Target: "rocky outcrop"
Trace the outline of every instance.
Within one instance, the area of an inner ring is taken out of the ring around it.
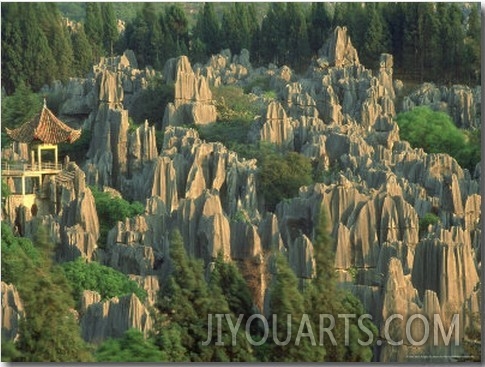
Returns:
[[[1,315],[2,331],[1,335],[3,340],[7,340],[16,341],[19,336],[19,323],[21,318],[25,316],[25,313],[22,302],[20,298],[17,290],[14,285],[5,283],[2,280],[1,285],[1,303],[2,313]]]
[[[424,83],[408,95],[403,98],[402,107],[402,111],[408,111],[417,106],[427,106],[436,111],[446,112],[451,116],[457,127],[467,129],[476,129],[481,127],[481,88],[477,87],[473,89],[467,86],[459,85],[454,85],[449,88],[443,86],[439,87],[432,83]]]
[[[81,334],[85,341],[96,344],[100,344],[105,340],[109,338],[119,338],[128,330],[132,328],[138,329],[146,335],[151,328],[153,323],[152,319],[148,310],[134,294],[127,296],[119,297],[115,297],[105,301],[100,301],[100,296],[96,292],[88,291],[84,291],[82,301],[82,314],[80,318]]]
[[[337,26],[334,31],[333,35],[322,48],[318,53],[325,59],[321,62],[327,62],[331,66],[340,67],[355,64],[359,64],[359,60],[357,52],[353,46],[349,36],[347,33],[347,28]]]
[[[97,75],[97,85],[99,89],[97,109],[90,116],[89,123],[92,137],[84,169],[87,175],[87,182],[91,185],[114,187],[122,192],[127,199],[144,200],[148,195],[148,189],[146,178],[150,171],[158,154],[156,146],[156,135],[154,126],[149,126],[148,121],[133,130],[130,126],[128,115],[128,109],[125,109],[127,93],[133,96],[143,88],[133,86],[138,77],[145,79],[146,73],[141,76],[139,71],[131,66],[133,56],[126,52],[123,56],[103,59],[95,68]]]
[[[239,83],[248,78],[252,69],[249,52],[247,49],[242,49],[239,55],[232,56],[230,49],[225,49],[218,54],[211,57],[205,66],[197,66],[193,68],[197,70],[200,69],[201,75],[205,76],[209,85],[217,87],[224,85],[229,85]]]
[[[175,89],[175,99],[173,103],[169,103],[166,108],[163,120],[163,128],[171,125],[176,126],[186,124],[208,124],[216,121],[217,115],[216,108],[212,102],[212,94],[205,76],[195,74],[186,55],[166,61],[164,68],[163,74],[167,83],[174,83]]]
[[[262,125],[260,132],[260,140],[272,143],[283,147],[290,150],[293,150],[293,145],[294,135],[291,121],[287,116],[285,111],[279,102],[273,101],[268,106],[266,113],[266,117]]]
[[[86,185],[84,172],[74,163],[70,163],[67,167],[50,182],[50,189],[51,203],[55,205],[59,218],[59,226],[60,244],[56,248],[56,254],[58,261],[70,261],[75,259],[80,256],[88,260],[91,260],[97,247],[97,241],[99,237],[99,223],[93,196],[90,189]]]

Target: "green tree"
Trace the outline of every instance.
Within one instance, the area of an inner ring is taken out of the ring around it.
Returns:
[[[481,30],[480,7],[478,4],[472,6],[468,21],[468,27],[465,40],[465,54],[466,62],[464,62],[466,77],[469,82],[479,84],[481,79]]]
[[[457,82],[462,76],[463,61],[465,32],[462,25],[463,15],[459,5],[452,3],[447,4],[437,4],[439,11],[440,27],[441,53],[440,58],[443,68],[443,73],[447,81]]]
[[[304,71],[308,62],[309,62],[311,52],[308,37],[308,33],[306,19],[301,4],[294,2],[288,2],[286,7],[287,31],[287,47],[289,51],[288,60],[290,65],[300,72]]]
[[[125,363],[130,362],[156,362],[169,361],[166,354],[155,345],[151,339],[145,339],[143,333],[136,329],[130,329],[125,332],[122,338],[116,339],[109,339],[102,343],[95,353],[96,361],[99,362],[121,362]]]
[[[46,38],[54,60],[53,71],[53,78],[58,79],[65,82],[71,76],[73,59],[73,51],[70,37],[66,28],[62,23],[62,17],[55,3],[37,3],[36,15],[40,27]]]
[[[220,39],[222,36],[220,33],[220,23],[215,12],[214,5],[212,2],[205,2],[202,10],[199,14],[197,19],[197,23],[195,29],[197,35],[204,44],[205,46],[205,55],[208,56],[219,53],[218,52],[222,49]]]
[[[210,285],[205,281],[202,261],[187,257],[180,233],[176,230],[171,233],[170,244],[170,259],[171,274],[166,284],[162,289],[158,306],[162,316],[157,321],[158,336],[157,343],[164,352],[172,344],[164,342],[167,332],[176,330],[180,336],[180,344],[177,349],[182,348],[186,350],[188,359],[195,362],[222,361],[242,361],[251,359],[250,349],[240,330],[235,347],[233,346],[227,324],[223,322],[223,331],[221,335],[225,346],[216,346],[217,332],[215,325],[209,330],[209,315],[230,313],[229,307],[218,284],[220,275],[217,268],[212,272]],[[210,330],[213,341],[204,347],[204,343],[207,338]],[[234,326],[237,320],[232,319]]]
[[[312,4],[308,24],[308,37],[311,50],[313,55],[317,55],[319,49],[323,46],[324,42],[326,36],[330,30],[331,24],[331,17],[327,8],[327,4],[323,2],[314,2]]]
[[[17,127],[33,118],[36,114],[40,113],[42,106],[42,100],[40,95],[32,92],[30,88],[23,83],[20,83],[17,87],[14,94],[2,99],[2,126],[7,127],[11,129]]]
[[[236,14],[234,7],[228,7],[224,9],[221,23],[221,27],[223,36],[223,48],[229,48],[234,55],[239,52],[241,47],[240,43],[240,39],[239,35],[240,31],[238,28],[238,20],[239,14]]]
[[[24,32],[22,61],[24,66],[26,84],[31,87],[34,91],[38,90],[45,84],[49,84],[54,78],[56,67],[56,63],[45,34],[40,27],[37,17],[39,9],[38,4],[32,3],[28,3],[22,7],[23,32]]]
[[[26,80],[26,72],[24,71],[23,56],[23,44],[22,40],[23,36],[22,27],[21,11],[19,3],[1,3],[1,31],[2,35],[1,44],[1,62],[2,60],[1,77],[2,85],[8,94],[13,93],[18,85]]]
[[[52,261],[53,253],[53,245],[47,237],[47,231],[40,226],[34,240],[37,254],[36,262],[31,262],[26,252],[23,259],[24,264],[29,266],[29,272],[24,267],[19,274],[15,275],[16,285],[23,302],[26,316],[21,320],[19,330],[20,336],[16,346],[21,355],[17,361],[28,362],[87,362],[92,359],[87,347],[81,337],[79,328],[72,311],[74,305],[70,292],[70,287],[62,272]],[[6,246],[11,246],[15,239],[9,232]],[[4,247],[3,231],[5,228],[2,222],[2,247]]]
[[[170,30],[174,41],[176,46],[176,55],[187,55],[189,47],[188,48],[189,38],[188,20],[184,10],[179,4],[169,5],[165,10],[165,17],[166,29]]]
[[[82,25],[75,31],[71,32],[71,41],[73,49],[73,67],[75,75],[79,77],[83,77],[88,73],[92,66],[93,62],[93,55],[91,45],[85,33],[83,26]]]
[[[261,56],[262,62],[268,63],[271,62],[278,65],[284,63],[287,49],[286,43],[287,39],[286,3],[271,3],[266,15],[263,19],[261,27]]]
[[[112,3],[107,2],[105,3],[99,3],[102,23],[102,40],[104,49],[111,55],[113,54],[113,48],[118,38],[117,20],[116,19]]]
[[[334,344],[330,337],[326,337],[323,342],[326,352],[324,361],[370,361],[372,357],[371,345],[361,345],[360,341],[368,342],[370,338],[368,333],[372,333],[372,340],[376,340],[377,330],[370,320],[365,318],[363,323],[367,329],[366,332],[357,326],[358,319],[364,312],[361,302],[351,295],[336,287],[336,275],[334,265],[334,257],[333,241],[329,234],[330,230],[326,212],[323,205],[318,215],[313,244],[316,269],[314,279],[305,290],[306,308],[313,317],[313,321],[316,325],[320,325],[320,315],[325,314],[333,315],[335,326],[332,330],[335,341]],[[344,319],[337,316],[344,314],[353,314],[357,317],[349,319],[349,339],[347,344],[345,341],[346,328]],[[328,328],[330,324],[330,318],[325,318],[323,326]]]
[[[90,42],[95,62],[97,62],[100,57],[104,55],[103,48],[103,27],[101,11],[98,3],[87,2],[86,5],[86,16],[84,25],[84,29],[87,37]]]
[[[415,148],[419,147],[424,149],[427,153],[447,153],[454,157],[458,157],[460,152],[465,146],[465,138],[463,134],[454,124],[449,115],[445,113],[432,111],[429,107],[424,106],[415,108],[410,111],[398,114],[397,118],[397,122],[399,126],[401,139],[406,140]]]
[[[368,25],[365,34],[363,47],[360,55],[362,63],[376,70],[378,66],[380,54],[389,51],[387,43],[388,39],[387,30],[385,27],[385,23],[377,4],[368,3],[366,7],[368,21]]]
[[[312,182],[312,168],[310,160],[301,154],[294,152],[290,152],[283,156],[280,154],[263,147],[258,156],[260,169],[259,176],[261,184],[261,191],[264,196],[266,208],[271,211],[275,210],[277,204],[282,200],[296,196],[300,187],[311,184]]]
[[[145,290],[141,288],[136,282],[132,280],[126,275],[114,269],[95,262],[86,263],[81,257],[73,261],[62,264],[62,269],[71,287],[74,300],[78,303],[81,301],[83,290],[90,290],[98,292],[103,300],[115,297],[119,297],[134,293],[142,302],[145,301],[147,295]]]
[[[143,213],[144,211],[144,205],[137,201],[130,203],[122,198],[114,196],[108,192],[101,192],[95,187],[90,187],[95,200],[96,209],[100,222],[100,235],[99,242],[102,247],[106,244],[108,231],[115,226],[117,222]]]
[[[298,288],[298,281],[296,276],[283,255],[279,254],[276,258],[276,273],[273,278],[270,288],[270,299],[269,306],[272,317],[270,321],[270,330],[272,330],[271,341],[267,357],[270,362],[319,362],[323,361],[325,354],[325,349],[319,345],[318,334],[318,324],[311,323],[309,316],[306,312],[305,302],[302,294]],[[307,336],[299,337],[300,333],[308,333],[313,336],[313,339]]]

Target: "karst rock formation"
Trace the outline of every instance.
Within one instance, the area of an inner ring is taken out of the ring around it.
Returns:
[[[163,70],[164,81],[175,86],[175,99],[165,107],[163,147],[156,148],[155,128],[149,121],[133,129],[129,125],[128,107],[136,94],[145,87],[152,69],[138,70],[133,52],[101,61],[86,80],[74,79],[59,88],[67,96],[61,109],[63,116],[80,119],[91,132],[91,142],[83,168],[73,163],[46,186],[52,208],[45,208],[45,215],[34,218],[23,208],[9,214],[12,222],[21,222],[27,236],[37,225],[46,224],[58,247],[56,255],[61,262],[81,256],[91,261],[95,253],[97,260],[130,276],[149,293],[144,304],[134,295],[102,301],[96,292],[85,291],[80,319],[84,339],[98,343],[133,326],[146,333],[153,326],[149,310],[166,278],[171,230],[179,228],[188,253],[203,260],[208,267],[222,251],[227,261],[251,263],[258,286],[254,301],[264,314],[267,301],[268,273],[272,250],[284,252],[297,276],[303,282],[314,277],[313,244],[319,209],[324,207],[330,219],[338,284],[359,298],[377,326],[381,341],[385,339],[385,320],[392,314],[403,314],[403,320],[394,323],[388,331],[394,340],[405,339],[406,320],[417,313],[429,318],[439,314],[447,331],[455,314],[459,314],[460,341],[467,327],[476,326],[473,315],[480,313],[479,281],[481,269],[480,254],[481,249],[480,174],[463,169],[449,154],[428,154],[400,139],[396,117],[396,102],[402,83],[393,79],[393,56],[382,53],[377,71],[362,66],[345,27],[335,29],[306,73],[299,77],[287,66],[253,69],[246,49],[233,56],[227,51],[213,56],[206,65],[192,66],[186,55],[168,61]],[[265,212],[258,186],[258,161],[241,158],[219,142],[205,142],[195,129],[181,125],[209,124],[218,120],[210,86],[233,84],[242,86],[259,76],[266,76],[279,98],[268,100],[252,91],[264,108],[247,133],[250,141],[267,141],[286,151],[296,151],[319,163],[327,173],[323,182],[300,188],[298,196],[279,203],[274,213]],[[480,126],[480,90],[462,86],[443,88],[427,84],[402,99],[403,111],[422,104],[449,112],[458,126],[466,128]],[[128,198],[144,202],[145,213],[119,222],[110,231],[102,250],[97,246],[99,222],[89,185],[112,187]],[[423,360],[434,355],[433,362],[450,360],[463,350],[454,346],[425,344],[415,347],[406,340],[401,348],[386,343],[374,349],[375,359],[386,362]],[[16,336],[16,321],[23,310],[14,287],[2,284],[2,335]],[[422,228],[420,221],[428,212],[437,215],[439,223]],[[411,331],[417,341],[424,332],[417,321]],[[21,155],[20,148],[8,154]]]

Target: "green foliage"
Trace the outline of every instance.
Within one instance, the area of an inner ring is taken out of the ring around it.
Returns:
[[[1,361],[4,362],[14,362],[21,358],[21,353],[19,350],[18,351],[13,341],[8,340],[2,340],[1,345]]]
[[[465,133],[456,127],[450,117],[446,113],[433,111],[428,107],[416,107],[410,111],[398,114],[397,120],[400,130],[400,138],[409,142],[413,148],[422,148],[429,153],[447,153],[454,157],[462,167],[468,168],[472,173],[476,165],[480,160],[480,133]]]
[[[129,113],[136,124],[140,124],[147,120],[151,123],[161,127],[165,109],[168,102],[172,102],[174,99],[174,94],[175,92],[173,84],[167,84],[163,82],[160,75],[148,80],[148,87],[141,92],[137,96],[130,105]]]
[[[239,121],[247,123],[253,122],[255,116],[260,112],[258,105],[253,102],[255,102],[254,98],[247,94],[245,94],[242,88],[234,86],[221,86],[212,89],[213,98],[217,109],[217,117],[218,121],[223,121],[227,122],[232,121]]]
[[[335,326],[332,330],[336,342],[334,346],[329,337],[324,339],[325,355],[325,361],[349,361],[353,362],[362,361],[370,362],[372,355],[372,345],[366,346],[360,344],[358,340],[369,341],[369,335],[357,325],[358,318],[365,313],[360,301],[350,294],[339,289],[336,284],[336,275],[334,265],[334,257],[333,241],[330,235],[330,230],[325,208],[321,206],[315,229],[314,248],[314,255],[316,267],[316,276],[305,290],[306,309],[309,314],[313,315],[313,324],[319,325],[319,314],[330,314],[334,316]],[[349,318],[349,343],[345,343],[345,328],[344,319],[337,316],[341,314],[355,314],[356,318]],[[374,342],[377,335],[377,328],[366,318],[363,323],[372,335]],[[329,319],[324,326],[328,327]]]
[[[101,247],[106,244],[108,231],[115,226],[118,221],[122,221],[126,218],[130,218],[143,213],[144,212],[144,208],[143,204],[136,202],[130,203],[122,198],[118,197],[114,197],[111,193],[99,191],[96,187],[90,187],[95,200],[96,209],[100,223],[100,235],[99,242]]]
[[[215,123],[196,127],[201,138],[210,141],[219,141],[231,149],[239,145],[246,145],[248,142],[248,133],[256,115],[259,111],[258,107],[251,96],[245,94],[241,88],[233,86],[224,86],[213,89],[213,96],[217,110],[217,122]]]
[[[54,80],[66,81],[71,76],[84,76],[90,69],[92,65],[100,56],[110,53],[112,44],[119,38],[116,21],[111,4],[105,4],[87,3],[85,7],[85,23],[79,27],[71,28],[63,20],[57,4],[53,3],[30,3],[23,6],[11,2],[11,4],[2,4],[2,84],[9,95],[22,83],[37,91],[45,84],[49,84]]]
[[[215,328],[208,329],[208,314],[230,314],[230,309],[220,285],[224,280],[222,275],[231,270],[216,265],[211,275],[211,280],[209,284],[205,281],[202,261],[187,256],[180,233],[176,230],[170,235],[170,265],[172,270],[168,280],[162,289],[158,306],[160,314],[156,323],[157,343],[163,352],[169,353],[174,348],[180,351],[187,350],[185,361],[189,360],[195,362],[236,361],[248,361],[252,359],[250,347],[242,330],[238,334],[236,345],[232,346],[230,335],[227,324],[222,325],[224,346],[214,346],[217,337]],[[236,309],[241,305],[242,294],[235,294],[232,303]],[[202,344],[207,338],[209,331],[214,334],[212,343],[206,346]],[[236,282],[230,289],[241,290]],[[172,338],[166,333],[172,333]],[[233,324],[237,323],[234,317]],[[181,353],[177,353],[179,359]]]
[[[125,332],[122,338],[116,339],[109,339],[102,344],[95,353],[96,361],[99,362],[121,362],[125,363],[130,362],[157,362],[168,361],[166,354],[158,349],[151,339],[145,339],[143,333],[136,329],[130,329]]]
[[[281,200],[291,198],[297,196],[300,187],[313,183],[312,176],[312,166],[310,160],[306,157],[299,153],[293,152],[282,154],[270,148],[264,148],[258,153],[259,173],[261,191],[265,199],[265,205],[267,210],[274,211],[277,205]]]
[[[46,230],[40,226],[34,240],[35,248],[30,240],[14,237],[10,229],[2,221],[2,280],[13,283],[17,288],[23,303],[26,316],[20,320],[19,329],[20,338],[15,345],[17,351],[9,349],[9,357],[21,362],[90,362],[91,356],[87,347],[81,337],[79,327],[71,310],[74,303],[70,293],[70,286],[59,267],[52,263],[54,244],[48,239]]]
[[[421,234],[427,231],[429,225],[435,225],[439,223],[440,222],[440,218],[436,215],[432,213],[426,213],[419,221],[419,233]]]
[[[39,113],[42,107],[42,98],[37,94],[32,92],[25,84],[21,83],[16,90],[15,93],[10,96],[2,98],[2,126],[7,127],[11,129],[17,127],[21,124],[28,121],[38,113]]]
[[[244,88],[244,93],[252,93],[254,89],[259,89],[263,91],[264,92],[276,92],[270,89],[270,77],[268,76],[258,76],[251,80]]]
[[[83,161],[86,157],[87,152],[88,152],[91,141],[91,130],[82,129],[80,138],[73,143],[69,144],[67,143],[59,145],[59,158],[63,160],[65,156],[69,156],[70,161],[74,161],[79,163]]]
[[[86,263],[83,259],[79,258],[74,261],[63,263],[62,268],[66,277],[70,284],[72,289],[73,298],[79,304],[84,290],[89,290],[98,292],[103,300],[109,299],[113,297],[119,297],[134,293],[143,303],[147,295],[145,290],[139,287],[137,283],[124,274],[110,267],[105,266],[95,262]]]
[[[22,274],[27,271],[31,271],[40,265],[41,255],[29,239],[14,236],[10,227],[2,221],[1,226],[1,232],[2,240],[1,245],[2,259],[1,266],[2,282],[17,284],[21,281]]]
[[[276,336],[272,332],[268,355],[266,355],[267,361],[276,362],[321,362],[325,355],[325,349],[318,346],[312,346],[310,338],[305,337],[301,338],[299,344],[295,343],[302,320],[303,315],[306,314],[304,297],[299,291],[297,277],[290,267],[283,255],[279,254],[276,259],[276,266],[277,270],[270,287],[270,306],[271,314],[277,317],[275,325],[271,319],[271,330],[277,330]],[[310,326],[317,344],[319,343],[318,339],[317,324],[313,324],[308,320]],[[290,335],[288,345],[277,345],[287,340]],[[291,321],[288,324],[288,315]],[[310,330],[304,329],[305,333]]]

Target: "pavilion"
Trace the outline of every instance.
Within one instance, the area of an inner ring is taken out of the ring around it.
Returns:
[[[15,141],[28,144],[30,155],[30,162],[22,161],[8,162],[2,161],[2,176],[7,179],[10,188],[22,188],[19,190],[15,190],[11,194],[15,196],[21,195],[20,202],[30,208],[35,203],[36,195],[42,186],[47,176],[52,176],[57,174],[62,170],[62,166],[58,161],[58,144],[63,143],[74,143],[81,135],[81,130],[77,130],[70,127],[57,118],[47,107],[45,100],[41,112],[29,121],[14,129],[10,129],[6,128],[6,132],[9,137]]]

